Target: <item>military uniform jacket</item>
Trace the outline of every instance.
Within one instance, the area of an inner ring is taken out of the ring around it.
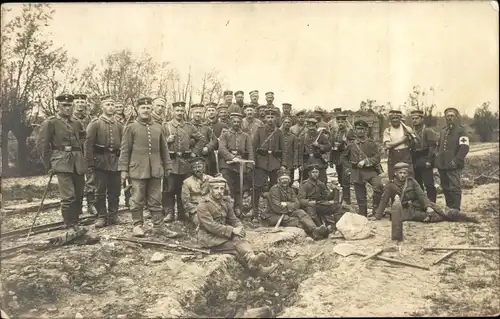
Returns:
[[[413,211],[425,211],[427,207],[431,207],[431,203],[423,191],[420,187],[417,181],[411,177],[407,177],[407,183],[403,197],[401,194],[404,184],[394,181],[389,182],[385,187],[383,192],[381,201],[377,209],[376,208],[376,213],[379,215],[383,214],[390,200],[393,199],[396,195],[400,195],[402,206]]]
[[[110,120],[103,116],[94,120],[88,125],[85,143],[84,142],[85,154],[88,162],[88,166],[96,169],[110,171],[118,171],[118,161],[123,133],[123,125],[114,120]]]
[[[317,123],[317,127],[320,128],[318,127],[323,127],[327,129],[329,132],[330,130],[330,125],[324,121],[322,119],[321,121]]]
[[[282,165],[286,167],[287,169],[291,169],[298,166],[299,161],[298,158],[299,138],[289,131],[283,131],[284,145],[282,160]]]
[[[423,126],[418,128],[416,127],[413,128],[414,132],[417,137],[417,141],[411,147],[412,151],[413,159],[415,167],[425,167],[425,163],[428,162],[432,165],[434,161],[436,145],[437,145],[437,140],[436,133],[432,129],[422,125]]]
[[[249,122],[248,118],[244,118],[242,121],[241,127],[244,132],[247,133],[253,140],[253,137],[257,131],[259,127],[261,127],[265,125],[262,121],[256,118],[253,119],[252,122]]]
[[[89,123],[90,123],[92,119],[89,115],[83,114],[82,115],[84,116],[76,116],[76,114],[75,114],[72,116],[73,120],[77,120],[81,122],[83,126],[84,130],[86,129]]]
[[[195,211],[198,205],[201,201],[203,197],[209,193],[209,187],[208,182],[211,178],[211,176],[203,174],[202,178],[199,179],[193,175],[184,180],[182,187],[181,197],[184,209],[189,212]]]
[[[48,169],[50,168],[56,173],[71,173],[84,174],[87,170],[87,162],[83,152],[81,136],[85,136],[83,125],[80,121],[70,119],[67,120],[59,116],[52,116],[44,121],[41,125],[37,140],[37,146],[45,167]]]
[[[371,139],[367,138],[364,140],[356,139],[352,141],[348,142],[347,148],[341,156],[341,163],[347,167],[352,168],[351,175],[351,181],[354,183],[363,183],[379,174],[380,156],[379,148],[376,142]],[[358,168],[357,164],[364,159],[365,164],[362,168]]]
[[[305,125],[301,125],[297,123],[298,124],[293,125],[290,129],[291,132],[298,137],[300,137],[308,130],[305,127]]]
[[[161,125],[163,125],[164,122],[163,118],[154,112],[151,112],[151,117],[153,121]]]
[[[328,154],[331,149],[330,141],[328,135],[324,131],[311,133],[307,130],[300,138],[298,155],[299,165],[305,167],[307,167],[312,164],[317,164],[320,169],[326,169],[328,160],[329,154]],[[319,147],[316,147],[311,144],[318,138]],[[318,134],[322,134],[318,137]]]
[[[242,107],[236,103],[230,103],[232,104],[228,105],[228,110],[229,114],[234,113],[238,113],[243,114]]]
[[[162,178],[167,170],[172,169],[168,146],[166,141],[167,135],[164,128],[159,124],[151,120],[147,122],[136,120],[126,127],[122,140],[119,160],[118,165],[118,170],[128,172],[131,179],[139,179]]]
[[[308,201],[316,201],[319,203],[330,200],[333,195],[328,189],[326,184],[319,180],[314,181],[310,178],[304,181],[303,181],[299,188],[298,196],[298,200],[302,208],[308,207]]]
[[[200,246],[208,248],[209,247],[213,247],[224,243],[231,239],[233,235],[233,229],[242,226],[241,222],[235,215],[231,203],[225,200],[219,201],[213,199],[211,195],[207,195],[200,203],[197,207],[197,213],[200,225],[197,235]]]
[[[172,159],[172,173],[177,174],[188,174],[191,170],[191,165],[187,160],[195,156],[192,155],[200,156],[202,148],[204,147],[207,142],[204,136],[198,131],[194,125],[188,122],[179,122],[175,119],[164,124],[167,138],[171,134],[175,136],[173,142],[169,143],[170,158]],[[191,149],[191,138],[195,141],[194,145]]]
[[[211,128],[216,137],[218,138],[220,137],[222,132],[224,129],[228,129],[228,125],[227,125],[219,120],[217,118],[215,122],[207,121],[207,125]]]
[[[332,132],[338,131],[339,127],[338,126],[337,120],[334,118],[330,120],[327,124],[330,131],[330,132],[334,133]]]
[[[255,167],[270,171],[278,170],[281,166],[284,147],[284,140],[283,133],[277,128],[272,128],[267,125],[259,128],[258,129],[253,138],[253,146],[256,158],[255,163]]]
[[[206,147],[208,148],[208,152],[211,153],[218,149],[218,140],[213,130],[208,124],[204,123],[197,123],[193,121],[190,123],[202,134],[205,139],[206,143],[207,144],[202,147]]]
[[[264,214],[264,219],[266,214],[269,216],[274,215],[278,215],[287,214],[291,213],[300,208],[300,204],[298,200],[295,192],[292,187],[284,188],[277,184],[271,187],[267,196],[268,198],[268,205],[267,210]],[[286,207],[282,207],[280,203],[285,202],[287,203]]]
[[[248,134],[240,130],[237,132],[231,129],[223,132],[220,138],[219,153],[218,152],[219,160],[219,164],[220,168],[230,169],[234,171],[239,172],[239,165],[241,165],[237,163],[231,164],[227,164],[227,162],[232,160],[236,157],[249,160],[254,160],[254,155],[253,151],[252,142]]]
[[[332,162],[336,165],[341,165],[341,157],[342,153],[346,150],[348,142],[353,141],[355,138],[354,134],[352,130],[342,129],[344,130],[339,130],[331,132],[332,158]],[[341,144],[337,147],[335,147],[335,142]]]
[[[455,125],[451,127],[446,127],[441,130],[439,138],[439,143],[436,157],[435,164],[438,169],[454,169],[450,164],[451,160],[455,161],[457,168],[463,168],[466,155],[469,151],[468,138],[464,126],[460,125]]]

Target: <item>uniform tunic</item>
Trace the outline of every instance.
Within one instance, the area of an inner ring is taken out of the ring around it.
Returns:
[[[266,125],[259,128],[253,138],[253,145],[256,155],[256,168],[268,171],[275,171],[279,169],[281,165],[284,146],[284,137],[282,132],[277,128],[272,128]]]
[[[327,185],[318,179],[315,181],[309,178],[300,184],[298,195],[298,200],[302,209],[306,210],[316,224],[317,225],[321,224],[320,217],[324,218],[326,223],[333,225],[339,220],[342,215],[341,208],[339,203],[331,204],[328,200],[333,200],[334,194],[328,190]],[[309,206],[309,201],[317,201],[314,206]]]
[[[224,129],[228,129],[228,125],[222,122],[218,119],[216,117],[215,121],[207,120],[207,124],[213,131],[216,137],[219,138],[221,134]]]
[[[413,128],[417,139],[411,146],[411,152],[415,178],[422,188],[426,190],[428,198],[433,202],[436,202],[437,193],[434,184],[433,168],[437,139],[436,134],[432,129],[422,125],[422,126]],[[426,167],[426,163],[430,163],[431,167]]]
[[[151,112],[151,117],[153,121],[161,125],[163,125],[164,121],[164,119],[159,115],[154,112]]]
[[[306,125],[301,125],[297,123],[298,124],[293,125],[290,129],[291,132],[298,137],[301,137],[307,130],[305,126]]]
[[[248,118],[244,118],[242,121],[241,127],[244,132],[248,134],[252,139],[259,127],[265,126],[265,124],[260,120],[256,118],[255,118],[251,121],[250,122]]]
[[[219,165],[221,169],[228,169],[239,173],[239,163],[227,164],[227,162],[232,160],[236,157],[249,160],[254,160],[254,154],[251,140],[249,135],[241,130],[235,132],[233,129],[225,130],[222,134],[220,138],[219,153],[218,152],[219,160]]]
[[[201,153],[205,160],[206,168],[206,172],[211,175],[216,174],[216,170],[215,151],[218,150],[218,140],[212,128],[208,124],[204,123],[199,123],[192,121],[193,126],[204,136],[207,144],[202,147],[207,147],[208,150],[206,154]]]
[[[282,158],[282,165],[286,167],[287,169],[292,170],[299,165],[299,161],[298,156],[299,142],[299,138],[289,131],[285,131],[281,130],[283,131],[284,146]]]

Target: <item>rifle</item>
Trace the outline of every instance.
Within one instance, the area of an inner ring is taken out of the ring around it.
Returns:
[[[210,251],[204,249],[200,249],[182,245],[159,242],[142,240],[132,239],[133,238],[114,237],[107,237],[107,239],[115,240],[120,241],[124,241],[141,244],[142,245],[147,245],[160,246],[172,249],[182,249],[197,253],[208,254],[206,255],[210,254]]]

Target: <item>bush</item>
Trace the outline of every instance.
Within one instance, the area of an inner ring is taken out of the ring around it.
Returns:
[[[27,158],[28,169],[21,172],[17,167],[10,168],[4,169],[3,174],[4,177],[32,176],[45,174],[45,169],[43,163],[37,150],[36,149],[36,136],[30,136],[27,140],[27,148],[29,151],[28,160]],[[14,138],[14,140],[9,140],[8,151],[9,162],[15,165],[17,162],[17,142]]]

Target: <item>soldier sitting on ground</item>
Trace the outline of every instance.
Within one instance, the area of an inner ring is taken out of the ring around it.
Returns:
[[[209,180],[209,188],[210,192],[200,203],[197,207],[197,212],[199,220],[198,239],[199,244],[203,247],[208,248],[213,252],[226,253],[235,255],[241,258],[243,266],[247,268],[251,271],[256,271],[261,276],[266,276],[276,269],[276,264],[265,268],[261,265],[268,257],[263,253],[255,254],[250,244],[244,239],[246,235],[243,225],[239,219],[235,216],[232,204],[225,199],[224,195],[227,185],[226,180],[219,175]]]
[[[301,208],[307,211],[315,223],[317,225],[326,224],[330,233],[336,230],[336,224],[343,214],[341,205],[333,199],[334,195],[333,192],[330,192],[326,184],[319,180],[319,170],[317,164],[311,164],[308,169],[309,171],[309,178],[300,185],[298,196]]]
[[[448,221],[456,221],[477,222],[474,218],[468,217],[461,213],[455,209],[445,209],[430,201],[423,191],[418,183],[414,178],[409,176],[410,165],[401,161],[394,166],[394,179],[386,185],[382,197],[380,204],[376,210],[374,218],[381,219],[390,200],[394,198],[396,195],[400,196],[403,209],[403,221],[433,222]]]
[[[328,231],[326,225],[317,226],[309,215],[304,210],[300,209],[300,204],[293,188],[289,186],[290,178],[288,171],[281,169],[278,174],[278,184],[272,186],[267,196],[268,198],[268,204],[267,211],[263,212],[261,216],[264,223],[270,226],[275,226],[283,214],[284,216],[280,224],[281,226],[290,227],[302,227],[313,239],[317,240],[328,237]]]

